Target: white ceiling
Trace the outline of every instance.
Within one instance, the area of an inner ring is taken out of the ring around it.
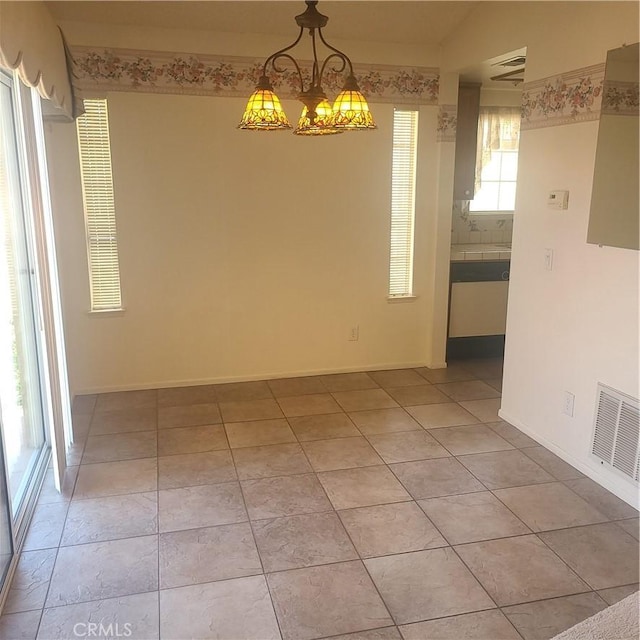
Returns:
[[[57,21],[75,21],[121,25],[204,30],[221,32],[290,35],[296,28],[294,16],[304,11],[305,7],[303,0],[253,1],[237,0],[173,1],[141,0],[137,1],[81,0],[51,1],[46,3]],[[321,0],[318,5],[318,10],[331,18],[324,32],[330,38],[409,44],[436,45],[443,41],[469,13],[477,3],[460,0],[449,1],[403,0],[390,1],[382,0]]]

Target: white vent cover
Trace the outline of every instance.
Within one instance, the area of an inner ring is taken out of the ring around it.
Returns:
[[[598,383],[598,395],[593,438],[592,453],[600,460],[627,477],[638,482],[640,473],[640,414],[638,400],[604,385]]]

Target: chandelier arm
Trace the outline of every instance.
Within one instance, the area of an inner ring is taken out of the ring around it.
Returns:
[[[304,90],[304,81],[301,69],[295,59],[290,54],[279,52],[275,57],[271,56],[271,65],[273,69],[276,73],[284,73],[285,69],[277,67],[277,61],[281,58],[286,58],[292,62],[298,75],[300,83],[300,91],[303,92]]]
[[[344,61],[349,65],[349,69],[350,75],[354,75],[353,72],[353,66],[351,61],[349,57],[343,52],[338,49],[327,43],[323,36],[321,28],[318,28],[318,32],[320,39],[325,46]],[[332,55],[328,57],[333,57]]]
[[[263,75],[267,76],[266,75],[267,67],[271,61],[273,65],[273,61],[284,54],[288,51],[295,47],[300,41],[302,37],[304,30],[301,26],[298,36],[294,42],[288,46],[270,55],[265,61],[263,67]],[[298,67],[298,72],[300,72],[298,65],[296,63],[296,67]],[[292,60],[294,59],[290,56],[289,56]]]
[[[337,58],[342,64],[341,66],[333,69],[338,73],[343,72],[346,66],[347,62],[345,57],[340,53],[332,53],[323,62],[320,74],[320,82],[324,75],[325,69],[330,60]]]
[[[317,50],[316,39],[315,35],[316,29],[311,30],[312,47],[313,57],[312,74],[312,78],[311,85],[312,87],[321,85],[322,74],[319,70]]]

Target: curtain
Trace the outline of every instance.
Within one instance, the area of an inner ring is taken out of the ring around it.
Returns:
[[[482,182],[481,178],[483,169],[490,163],[493,151],[518,150],[520,132],[521,110],[517,107],[482,107],[479,112],[476,169],[476,192],[480,189]]]
[[[22,82],[28,86],[36,88],[41,96],[49,101],[67,119],[72,119],[80,114],[80,103],[74,99],[72,80],[71,63],[67,53],[63,36],[44,3],[40,1],[26,2],[7,0],[0,0],[0,67],[17,71]]]

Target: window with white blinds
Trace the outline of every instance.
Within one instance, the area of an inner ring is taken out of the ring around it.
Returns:
[[[77,119],[77,127],[88,252],[91,305],[91,311],[102,311],[117,310],[122,308],[113,186],[107,103],[105,99],[84,99],[85,114]]]
[[[415,207],[418,110],[394,110],[393,131],[392,190],[391,215],[390,264],[389,297],[403,297],[412,296],[413,276],[414,229]]]

